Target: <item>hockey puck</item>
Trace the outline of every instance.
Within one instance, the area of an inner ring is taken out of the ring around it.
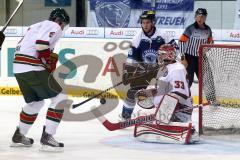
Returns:
[[[100,101],[101,104],[105,104],[106,103],[106,99],[105,98],[101,98]]]

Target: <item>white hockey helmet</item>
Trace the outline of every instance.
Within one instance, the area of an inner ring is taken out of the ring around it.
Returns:
[[[158,61],[159,65],[167,64],[175,61],[176,59],[176,49],[172,46],[169,44],[165,44],[161,46],[158,51]]]

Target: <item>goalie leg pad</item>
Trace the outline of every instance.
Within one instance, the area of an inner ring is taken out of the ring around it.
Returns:
[[[193,108],[191,98],[186,97],[183,95],[184,97],[181,96],[175,93],[171,93],[168,95],[170,95],[178,99],[179,103],[178,104],[177,110],[176,108],[174,115],[171,120],[171,121],[178,122],[185,122],[183,123],[189,122],[191,121],[192,109]]]
[[[176,109],[178,103],[178,99],[174,97],[167,94],[165,95],[164,95],[158,107],[157,106],[156,115],[156,122],[160,124],[163,123],[167,124],[171,122],[170,121],[174,113],[174,112]]]
[[[139,140],[145,142],[164,143],[172,143],[185,144],[189,144],[190,142],[192,132],[191,131],[192,126],[191,123],[172,123],[168,125],[148,124],[143,124],[136,126],[135,127],[134,133],[134,137]]]

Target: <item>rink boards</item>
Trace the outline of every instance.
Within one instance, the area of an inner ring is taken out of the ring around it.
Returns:
[[[53,51],[59,54],[59,60],[58,67],[53,76],[62,82],[61,84],[65,92],[70,95],[81,97],[90,97],[97,93],[108,88],[121,81],[122,70],[131,42],[129,38],[117,39],[114,36],[107,39],[101,38],[79,38],[75,37],[67,38],[61,38]],[[3,44],[0,56],[0,95],[21,95],[16,81],[12,72],[13,68],[14,51],[17,44],[21,37],[7,37]],[[122,98],[125,96],[128,86],[121,85],[116,88],[116,90],[111,90],[108,94],[104,95],[108,98]],[[194,84],[192,91],[192,95],[194,96],[194,103],[197,103],[197,84]],[[79,34],[88,32],[85,30],[81,31],[72,31]],[[117,33],[122,34],[126,32],[115,31]],[[232,42],[217,42],[220,43],[234,43]],[[108,31],[109,35],[114,32],[112,31]]]

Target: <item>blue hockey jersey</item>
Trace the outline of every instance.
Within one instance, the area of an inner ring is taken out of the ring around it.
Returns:
[[[130,50],[129,50],[127,58],[127,62],[128,64],[135,63],[146,63],[148,64],[157,63],[157,52],[161,45],[162,45],[169,42],[169,41],[168,37],[165,36],[160,33],[160,30],[156,29],[154,34],[150,37],[146,36],[142,30],[139,33],[135,35],[132,41],[132,45]]]

